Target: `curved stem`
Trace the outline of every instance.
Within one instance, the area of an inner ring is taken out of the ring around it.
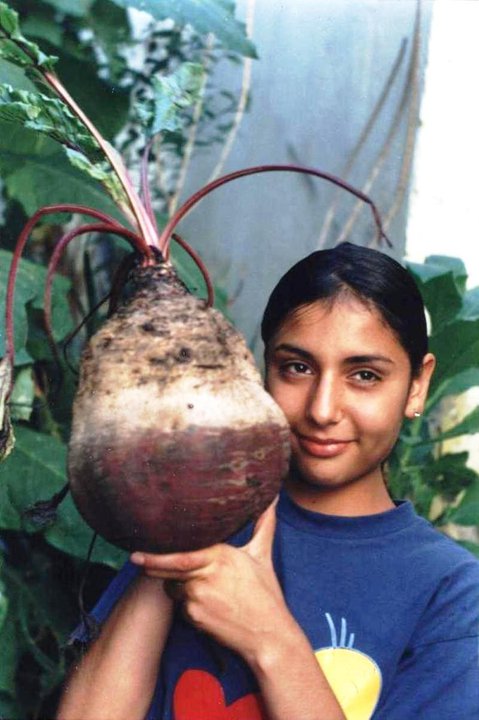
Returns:
[[[43,311],[46,333],[54,356],[59,364],[59,358],[52,330],[51,301],[51,293],[54,276],[60,259],[65,249],[70,242],[78,236],[92,232],[103,232],[117,234],[130,240],[137,237],[136,235],[126,228],[120,228],[115,225],[107,224],[92,223],[83,225],[68,232],[61,238],[55,247],[49,262],[47,271],[47,275],[45,283]]]
[[[212,307],[214,303],[214,288],[205,265],[197,253],[186,243],[182,237],[175,233],[172,233],[172,239],[176,242],[190,255],[201,272],[204,279],[207,290],[207,306]]]
[[[239,178],[254,174],[269,172],[291,172],[312,175],[328,181],[342,188],[357,197],[370,206],[377,228],[379,241],[383,238],[391,245],[383,229],[379,213],[373,201],[366,195],[338,177],[316,169],[302,166],[284,164],[286,165],[266,165],[256,166],[233,172],[209,183],[194,194],[181,206],[165,227],[159,239],[158,246],[164,257],[168,258],[168,248],[171,235],[174,229],[179,222],[191,209],[197,203],[205,196],[222,185]]]
[[[5,355],[12,367],[14,363],[14,330],[13,315],[15,284],[19,262],[25,246],[34,227],[43,216],[55,213],[77,213],[93,217],[105,224],[115,228],[115,231],[130,233],[128,229],[124,227],[112,217],[105,213],[85,206],[74,204],[59,204],[42,208],[33,215],[22,229],[15,248],[10,266],[7,285],[5,311],[5,326],[6,330]],[[136,241],[133,243],[136,249],[140,245],[142,254],[144,254],[143,243],[142,239],[135,235]],[[13,380],[8,395],[12,392]]]

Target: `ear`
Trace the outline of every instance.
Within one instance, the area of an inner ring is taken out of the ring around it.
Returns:
[[[404,413],[406,418],[413,419],[416,413],[422,414],[425,406],[429,385],[436,363],[435,356],[431,353],[427,353],[423,359],[421,368],[418,374],[412,380]]]

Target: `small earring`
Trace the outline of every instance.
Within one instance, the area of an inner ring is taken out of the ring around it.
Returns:
[[[421,417],[421,413],[416,411],[417,412],[413,412],[415,413],[413,414],[415,418],[417,418]]]

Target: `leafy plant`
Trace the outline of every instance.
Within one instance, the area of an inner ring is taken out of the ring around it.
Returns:
[[[390,464],[389,484],[394,497],[410,497],[420,513],[451,533],[451,524],[474,527],[479,527],[479,474],[467,465],[468,452],[455,452],[449,449],[447,441],[479,432],[479,408],[474,408],[453,427],[444,428],[444,405],[466,391],[479,385],[479,288],[466,289],[467,272],[461,259],[442,256],[429,256],[424,264],[407,263],[419,286],[430,318],[430,349],[437,357],[437,368],[432,380],[429,398],[424,416],[406,424],[401,435]],[[472,552],[479,555],[479,544],[471,540],[466,544]]]
[[[86,205],[97,207],[99,226],[109,216],[117,229],[122,222],[131,239],[141,225],[149,236],[148,224],[164,221],[158,213],[139,220],[131,203],[137,206],[136,189],[112,144],[130,148],[125,128],[145,133],[161,131],[179,149],[192,121],[191,109],[204,89],[205,70],[196,58],[204,56],[205,41],[175,25],[151,29],[150,36],[168,47],[168,60],[154,67],[162,73],[154,82],[132,70],[123,55],[133,41],[124,8],[135,3],[114,3],[109,0],[48,0],[33,3],[21,0],[15,3],[34,41],[20,30],[17,14],[5,3],[0,3],[0,164],[8,205],[0,261],[0,311],[6,303],[7,268],[20,257],[8,251],[26,212],[41,222],[35,229],[32,223],[24,234],[25,241],[32,230],[30,258],[18,261],[14,311],[15,338],[0,337],[0,421],[0,442],[5,456],[11,449],[9,414],[15,428],[16,447],[0,467],[0,639],[3,648],[0,672],[0,717],[25,718],[51,717],[69,658],[66,638],[78,618],[78,591],[83,586],[83,601],[87,607],[125,557],[122,552],[99,539],[95,545],[87,584],[83,581],[92,534],[68,497],[62,502],[56,515],[38,525],[38,515],[24,513],[33,502],[61,491],[65,483],[65,457],[75,379],[69,366],[76,363],[82,342],[69,337],[78,320],[97,305],[99,298],[98,274],[87,253],[84,257],[86,291],[79,296],[77,284],[53,275],[59,256],[47,271],[43,265],[66,232],[64,217]],[[206,16],[196,2],[161,3],[164,17],[170,8],[182,8],[183,18],[204,31],[215,31],[235,48],[253,52],[240,24],[234,20],[232,4],[211,0],[205,4]],[[174,250],[175,264],[190,289],[202,288],[203,276],[184,249]],[[43,285],[51,289],[51,336],[43,323]],[[125,255],[125,242],[113,249],[109,243],[102,254],[111,266]],[[54,72],[59,63],[65,70],[79,104],[72,100]],[[142,86],[141,127],[132,112],[137,84]],[[51,337],[67,352],[68,361],[52,354]],[[61,213],[37,214],[38,206],[56,203]],[[83,335],[92,333],[97,322],[95,315],[86,323]],[[80,103],[95,120],[91,123],[80,108]],[[224,307],[225,298],[217,292],[217,302]],[[8,362],[13,356],[14,339],[15,368]],[[67,227],[75,234],[76,221]],[[11,378],[15,384],[8,400]],[[71,275],[68,263],[61,270]],[[110,18],[118,21],[116,30]]]

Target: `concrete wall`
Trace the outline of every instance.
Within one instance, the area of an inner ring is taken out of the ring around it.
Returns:
[[[403,113],[387,152],[383,149],[404,90],[413,43],[413,34],[417,4],[415,0],[297,0],[286,2],[256,0],[253,37],[261,59],[253,63],[250,108],[243,120],[224,172],[261,163],[300,163],[344,176],[344,167],[384,87],[404,41],[403,60],[373,130],[355,162],[349,181],[363,188],[379,154],[384,153],[381,169],[369,191],[385,216],[393,202],[405,148],[408,102],[403,103]],[[292,174],[253,176],[220,189],[203,201],[180,226],[185,236],[203,256],[214,277],[232,296],[241,286],[241,291],[231,308],[232,315],[255,349],[258,321],[265,301],[276,280],[294,261],[321,245],[335,244],[355,202],[342,192],[336,217],[326,238],[320,232],[328,209],[335,195],[335,189],[323,181]],[[185,191],[185,197],[208,180],[218,157],[196,156]],[[363,208],[349,239],[374,245],[374,229],[368,207]],[[406,201],[389,228],[395,257],[404,253]],[[423,4],[418,73],[422,72],[426,55],[431,2]],[[212,80],[240,86],[241,70],[221,69]],[[247,16],[248,0],[239,3],[239,15]],[[413,108],[413,125],[418,120]]]

